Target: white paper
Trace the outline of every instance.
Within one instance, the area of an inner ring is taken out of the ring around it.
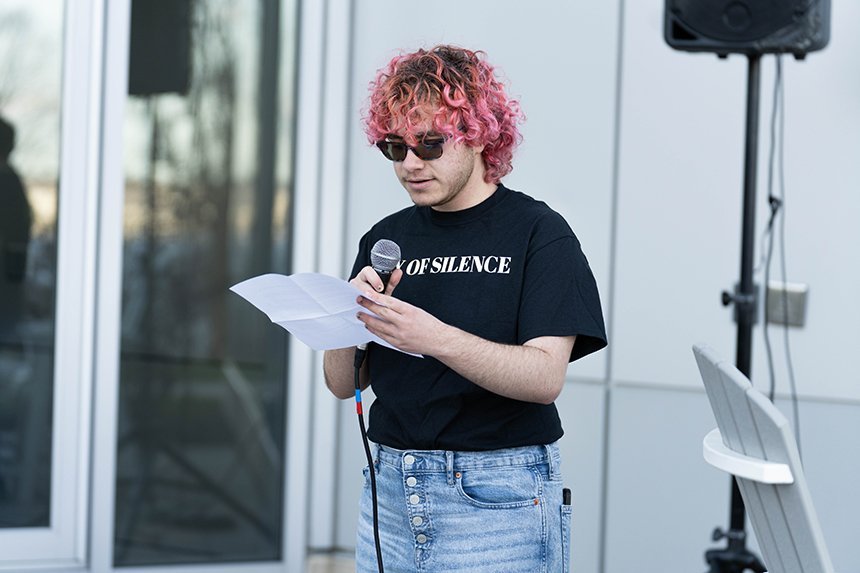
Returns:
[[[359,311],[374,314],[355,302],[361,292],[346,281],[319,273],[300,273],[288,276],[277,274],[265,274],[240,282],[230,288],[268,316],[271,321],[283,327],[314,350],[325,350],[350,347],[373,341],[386,347],[400,350],[368,331],[356,315]]]

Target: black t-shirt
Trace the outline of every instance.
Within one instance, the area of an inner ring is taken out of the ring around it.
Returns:
[[[570,361],[605,347],[606,337],[596,282],[578,241],[565,220],[544,203],[500,185],[493,195],[477,206],[457,212],[439,212],[427,207],[409,207],[378,222],[361,240],[351,277],[369,264],[371,247],[382,237],[400,245],[404,275],[392,295],[426,311],[446,323],[493,342],[518,345],[540,336],[577,336]],[[370,379],[376,398],[370,410],[369,439],[394,448],[475,451],[551,443],[563,435],[556,406],[531,403],[500,396],[470,382],[431,356],[418,358],[371,343],[367,356]]]

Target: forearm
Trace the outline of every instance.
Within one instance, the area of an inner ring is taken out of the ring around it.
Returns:
[[[373,334],[379,336],[400,350],[434,357],[470,381],[490,391],[513,399],[544,404],[553,403],[563,387],[568,362],[576,336],[547,336],[534,338],[521,345],[509,345],[492,342],[446,324],[419,308],[395,298],[367,291],[357,302],[376,316],[360,312],[359,318]]]
[[[329,350],[324,353],[323,365],[325,381],[329,390],[339,399],[346,399],[354,396],[355,391],[354,376],[354,369],[355,347],[341,349]],[[368,376],[366,360],[360,371],[360,386],[362,390],[368,386]]]
[[[573,345],[574,337],[542,337],[531,340],[522,345],[508,345],[492,342],[446,325],[432,355],[465,378],[487,390],[512,399],[549,405],[557,398],[563,387],[566,373],[567,358]]]

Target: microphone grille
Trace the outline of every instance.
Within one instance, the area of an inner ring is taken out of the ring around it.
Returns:
[[[383,272],[390,273],[396,268],[401,259],[401,251],[397,243],[387,239],[380,239],[374,245],[370,254],[371,264],[372,268],[378,272]]]

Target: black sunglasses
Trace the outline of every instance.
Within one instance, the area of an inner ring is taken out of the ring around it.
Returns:
[[[420,159],[425,161],[439,159],[443,153],[444,138],[429,138],[421,141],[415,146],[410,146],[402,141],[394,141],[382,140],[377,142],[376,145],[387,159],[397,162],[405,161],[409,149]]]

